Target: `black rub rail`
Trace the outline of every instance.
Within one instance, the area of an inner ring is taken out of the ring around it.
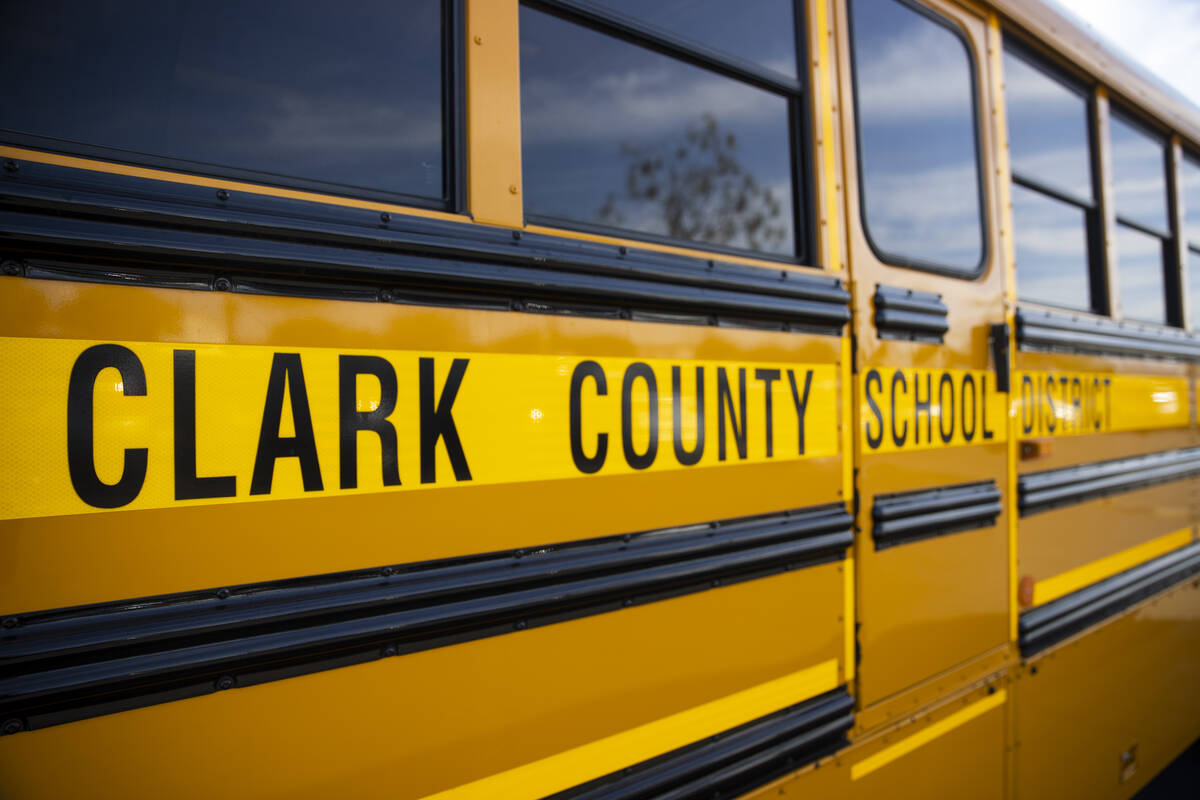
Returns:
[[[644,800],[651,798],[678,800],[705,800],[737,797],[834,752],[846,744],[846,734],[853,724],[853,701],[844,687],[748,723],[713,737],[551,796],[546,800]]]
[[[0,173],[0,248],[7,274],[167,287],[619,317],[665,314],[696,324],[748,324],[837,335],[849,318],[849,295],[840,280],[784,269],[770,269],[628,247],[277,197],[220,190],[23,162],[18,171]]]
[[[1200,338],[1178,329],[1118,322],[1107,319],[1018,307],[1016,314],[1018,346],[1024,349],[1074,353],[1091,353],[1122,356],[1193,361],[1200,361]]]
[[[875,311],[874,320],[880,338],[899,339],[941,343],[948,328],[948,308],[939,294],[882,285],[877,285],[874,300]]]
[[[1200,572],[1200,541],[1157,558],[1022,614],[1019,621],[1019,645],[1023,656],[1033,655],[1126,609]]]
[[[9,616],[0,632],[0,729],[14,732],[406,653],[601,613],[843,558],[852,541],[850,516],[840,504],[769,515],[459,558]]]
[[[947,534],[993,526],[1002,511],[1001,492],[994,480],[914,491],[875,495],[872,511],[872,534],[876,550]]]
[[[1019,515],[1025,516],[1110,495],[1183,479],[1200,474],[1200,448],[1188,448],[1081,465],[1023,475],[1018,478]]]

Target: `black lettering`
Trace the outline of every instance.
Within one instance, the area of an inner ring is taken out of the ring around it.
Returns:
[[[798,391],[794,371],[789,369],[787,373],[795,410],[797,415],[798,425],[798,455],[804,455],[805,451],[806,410],[814,370],[809,369],[806,373],[803,394]]]
[[[773,457],[773,400],[772,383],[782,377],[779,369],[755,369],[755,378],[764,383],[764,409],[766,421],[766,457]]]
[[[622,438],[625,459],[631,468],[639,470],[649,467],[655,460],[658,446],[659,428],[658,392],[656,378],[651,367],[643,362],[634,362],[627,367],[623,377],[621,397]],[[646,451],[640,454],[636,452],[633,441],[632,396],[633,383],[638,378],[642,378],[646,383],[648,395],[648,418],[649,438]]]
[[[251,495],[267,494],[271,492],[276,459],[293,456],[299,460],[304,491],[321,491],[323,487],[300,355],[296,353],[275,353],[272,361],[250,491]],[[279,436],[285,385],[288,391],[296,435],[292,438]]]
[[[931,412],[932,390],[932,374],[926,374],[926,398],[923,402],[920,397],[919,386],[919,373],[914,372],[914,431],[915,443],[920,444],[919,421],[923,410],[926,417],[927,426],[927,441],[932,442],[932,421]]]
[[[1105,429],[1110,431],[1112,426],[1111,415],[1112,410],[1111,393],[1111,378],[1104,378],[1105,396]]]
[[[966,373],[963,377],[961,388],[961,416],[963,437],[966,442],[972,441],[976,432],[978,403],[977,401],[975,381],[972,374]],[[967,409],[968,387],[971,404],[970,413]],[[969,420],[971,429],[966,428]]]
[[[436,483],[436,447],[439,439],[443,439],[456,481],[470,481],[472,477],[452,414],[452,408],[470,360],[458,358],[453,360],[440,396],[435,403],[434,396],[434,358],[419,358],[420,436],[421,483]]]
[[[176,500],[204,499],[236,496],[236,476],[197,477],[196,369],[195,362],[196,352],[192,350],[174,350],[173,357],[174,412],[173,426],[174,444],[174,479]]]
[[[747,459],[747,432],[746,368],[738,368],[739,386],[739,401],[740,413],[734,408],[733,399],[725,368],[721,367],[717,369],[718,409],[718,460],[726,460],[726,408],[728,411],[739,458]]]
[[[1081,432],[1083,429],[1082,386],[1080,378],[1074,377],[1071,383],[1071,401],[1075,411],[1074,427]]]
[[[587,360],[579,363],[573,371],[570,385],[569,412],[570,444],[573,461],[578,470],[585,474],[594,474],[602,468],[606,458],[608,439],[608,433],[598,433],[595,454],[589,457],[584,453],[582,444],[581,393],[584,379],[590,377],[595,380],[597,396],[607,396],[607,385],[605,373],[597,361]]]
[[[340,486],[344,489],[357,488],[358,435],[359,431],[371,431],[379,436],[381,445],[382,481],[385,486],[400,485],[397,434],[393,424],[386,419],[395,411],[398,386],[394,368],[386,359],[376,356],[339,355],[339,398]],[[380,401],[376,408],[366,412],[358,410],[357,377],[363,374],[373,375],[380,382]]]
[[[1048,431],[1052,433],[1055,431],[1057,424],[1057,411],[1053,395],[1053,390],[1056,385],[1056,381],[1053,376],[1049,376],[1046,381],[1045,388],[1045,395],[1047,407],[1046,424]]]
[[[96,508],[117,508],[128,504],[138,496],[145,481],[148,462],[148,448],[125,448],[122,475],[116,484],[107,484],[100,480],[95,468],[94,451],[94,388],[96,379],[105,368],[113,367],[119,372],[124,396],[146,396],[147,386],[143,365],[131,349],[115,344],[102,344],[89,347],[75,360],[69,380],[67,404],[67,450],[69,473],[73,487],[82,501]]]
[[[1022,377],[1021,400],[1022,412],[1021,410],[1022,430],[1025,435],[1032,433],[1035,422],[1035,412],[1036,410],[1034,398],[1035,396],[1032,377],[1025,375]]]
[[[982,438],[985,440],[990,440],[994,438],[994,432],[988,426],[987,415],[988,411],[987,390],[987,375],[981,375],[981,398],[980,403],[982,414],[982,419],[981,423],[982,431]]]
[[[906,442],[908,426],[907,420],[903,420],[903,428],[898,434],[896,426],[898,417],[896,409],[897,384],[902,384],[903,392],[907,395],[907,380],[900,369],[893,373],[891,382],[890,399],[891,421],[891,433],[894,445],[901,448]]]
[[[947,372],[943,372],[939,380],[939,424],[938,428],[940,437],[943,443],[948,443],[953,439],[955,419],[955,406],[953,377]],[[950,399],[948,404],[945,400],[945,389],[948,385],[950,389]],[[947,421],[947,409],[949,413],[949,427],[948,432],[944,423]]]
[[[866,374],[864,380],[865,395],[869,406],[875,417],[877,428],[877,432],[872,436],[870,421],[868,420],[865,433],[868,446],[872,449],[877,449],[882,441],[884,430],[883,415],[872,393],[873,384],[882,392],[882,380],[878,370],[870,369]]]
[[[683,444],[683,423],[681,370],[680,366],[672,366],[673,437],[675,458],[681,465],[690,466],[699,462],[703,454],[705,443],[705,400],[704,367],[695,367],[696,389],[696,442],[692,450],[688,451]]]

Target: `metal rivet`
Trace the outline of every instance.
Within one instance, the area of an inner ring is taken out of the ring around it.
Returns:
[[[215,684],[217,690],[226,690],[231,689],[234,685],[234,677],[226,675],[220,677]]]
[[[622,605],[627,608],[628,607],[632,606],[634,601],[631,599],[625,599]]]
[[[721,584],[721,580],[719,579],[713,579],[710,585],[713,587],[719,587]]]
[[[230,590],[227,588],[222,588],[217,590],[216,594],[217,598],[222,600],[227,599],[230,595]]]
[[[483,41],[482,37],[478,35],[474,37],[474,43],[478,45],[482,45]]]
[[[525,555],[525,551],[521,549],[517,549],[519,550],[515,550],[513,554],[514,558],[519,559],[523,558]]]
[[[381,212],[380,218],[383,223],[388,223],[391,219],[390,213],[386,212]]]
[[[620,255],[626,255],[628,251],[627,252],[627,247],[623,245],[622,245],[618,247],[618,251]]]
[[[509,188],[510,194],[517,195],[519,192],[519,187],[515,184],[510,184]]]
[[[398,652],[397,648],[394,646],[387,646],[383,651],[383,655],[386,657],[396,656]]]
[[[221,277],[214,280],[214,289],[218,291],[230,291],[232,288],[232,282],[227,278]]]
[[[18,617],[11,616],[4,619],[2,623],[4,629],[11,629],[16,627],[19,623]]]
[[[989,686],[988,689],[988,695],[994,695],[996,691],[996,687],[994,686]]]
[[[7,159],[4,163],[4,169],[9,172],[15,172],[19,170],[19,165],[16,161],[11,159]]]
[[[627,533],[622,535],[621,538],[622,541],[627,543],[631,541],[632,541],[632,535]]]
[[[522,630],[526,628],[527,624],[525,620],[519,620],[514,624],[514,628],[518,630]]]
[[[392,302],[394,299],[394,294],[389,290],[383,290],[380,295],[380,299],[385,302]]]
[[[230,195],[228,191],[224,189],[218,189],[216,192],[216,196],[219,200],[223,201],[227,201],[229,199]]]
[[[23,722],[19,719],[13,718],[5,721],[0,729],[0,734],[9,735],[21,732],[24,728]]]
[[[518,230],[514,230],[512,233],[512,238],[515,240],[520,240],[522,237],[522,232]]]
[[[21,265],[18,261],[8,260],[3,262],[2,268],[5,275],[16,276],[21,274]]]
[[[1037,675],[1039,670],[1038,665],[1037,667],[1036,665],[1031,667],[1031,671],[1030,669],[1032,675]]]
[[[382,568],[381,572],[382,576],[387,577],[391,576],[394,571],[392,567],[389,566]]]

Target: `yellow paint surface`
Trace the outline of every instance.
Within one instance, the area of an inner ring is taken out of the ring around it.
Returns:
[[[1034,584],[1033,605],[1041,605],[1186,545],[1192,541],[1192,530],[1188,528],[1173,532],[1055,576],[1038,581]]]
[[[882,453],[1003,442],[1007,437],[1006,395],[996,392],[994,374],[985,370],[977,370],[873,367],[862,371],[859,378],[860,398],[859,418],[863,453]]]
[[[1189,389],[1187,379],[1183,377],[1051,371],[1015,372],[1013,382],[1013,406],[1019,435],[1039,437],[1056,436],[1072,436],[1097,433],[1146,430],[1187,426],[1189,421]]]

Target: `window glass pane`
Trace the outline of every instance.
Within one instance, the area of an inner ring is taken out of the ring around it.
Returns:
[[[1089,275],[1086,216],[1083,210],[1018,185],[1012,186],[1014,240],[1016,249],[1017,287],[1021,299],[1085,310],[1090,309]]]
[[[1200,252],[1188,249],[1187,253],[1188,287],[1192,330],[1200,330]]]
[[[592,0],[598,5],[606,7],[627,16],[638,19],[709,48],[716,49],[794,77],[797,69],[795,48],[796,34],[792,0],[759,0],[733,5],[724,0]]]
[[[1114,114],[1110,118],[1110,133],[1116,210],[1118,214],[1159,230],[1169,229],[1167,212],[1164,149],[1163,144]]]
[[[1005,93],[1013,171],[1085,200],[1093,199],[1093,190],[1088,129],[1088,107],[1085,98],[1010,52],[1006,52],[1004,64]]]
[[[1117,249],[1119,261],[1120,301],[1123,318],[1149,322],[1166,323],[1165,289],[1163,267],[1163,245],[1160,239],[1124,225],[1117,224]]]
[[[138,153],[433,198],[443,197],[441,10],[438,0],[335,2],[323,0],[133,0],[79,3],[65,0],[8,3],[0,30],[0,73],[5,76],[5,101],[0,104],[0,129]]]
[[[1195,246],[1200,247],[1200,162],[1185,156],[1180,163],[1181,193],[1185,217],[1185,237]]]
[[[853,0],[853,29],[862,184],[867,229],[875,246],[894,259],[927,263],[970,274],[982,263],[984,249],[976,143],[971,62],[963,40],[949,29],[896,0]]]
[[[526,213],[689,241],[792,256],[794,243],[788,104],[787,99],[528,8],[520,9],[523,165]]]

